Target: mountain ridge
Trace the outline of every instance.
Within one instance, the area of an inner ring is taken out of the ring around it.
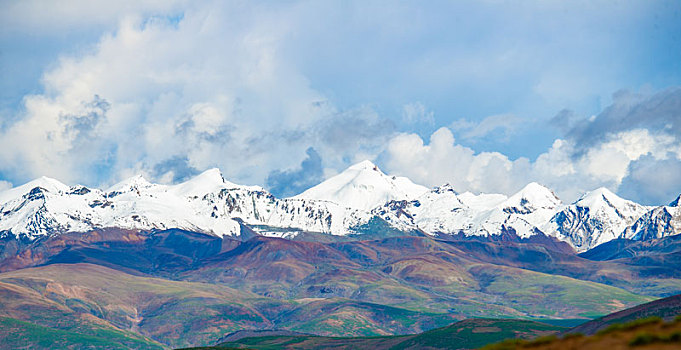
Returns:
[[[239,237],[245,225],[258,234],[279,237],[294,238],[303,232],[340,237],[360,235],[376,224],[392,228],[398,232],[423,232],[428,235],[497,240],[503,235],[516,235],[520,241],[537,235],[568,243],[578,253],[618,238],[645,240],[681,233],[681,209],[672,202],[669,206],[647,207],[621,198],[604,187],[588,192],[571,204],[565,204],[550,189],[533,181],[513,195],[457,193],[449,184],[429,189],[405,178],[385,174],[371,161],[363,161],[293,197],[279,199],[260,186],[244,186],[227,181],[218,168],[212,168],[182,183],[171,185],[153,184],[138,174],[103,190],[78,185],[70,187],[54,179],[43,177],[0,193],[0,235],[33,239],[45,235],[105,228],[137,229],[144,230],[177,228],[223,236]]]

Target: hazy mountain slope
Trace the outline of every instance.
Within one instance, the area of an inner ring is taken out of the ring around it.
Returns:
[[[678,279],[681,265],[681,236],[677,235],[659,239],[640,241],[621,239],[610,241],[579,255],[591,260],[615,262],[622,266],[626,266],[632,271],[637,271],[637,278],[630,281],[645,287],[645,280],[657,280],[654,284],[645,288],[649,294],[664,297],[681,293],[673,284],[667,284],[674,279]]]
[[[325,244],[260,237],[246,242],[179,230],[168,230],[149,233],[133,231],[103,230],[84,234],[72,233],[43,239],[20,246],[13,240],[0,240],[0,268],[4,271],[43,264],[89,262],[129,272],[137,271],[162,277],[185,278],[213,283],[241,283],[234,286],[259,286],[269,292],[296,295],[305,289],[304,296],[325,296],[313,291],[318,290],[334,291],[332,295],[345,297],[358,293],[364,297],[368,287],[360,288],[357,283],[343,283],[332,288],[311,284],[301,284],[293,291],[287,283],[281,284],[275,280],[292,281],[297,278],[312,283],[319,276],[335,271],[346,272],[329,274],[327,278],[344,279],[368,267],[381,276],[384,285],[420,287],[414,281],[423,280],[429,283],[472,280],[465,268],[478,263],[500,265],[613,285],[642,295],[663,295],[680,290],[681,271],[672,265],[667,266],[606,262],[596,262],[529,243],[457,241],[443,241],[420,237],[399,237],[368,241],[353,241]],[[475,284],[463,283],[460,288],[472,288]],[[366,272],[357,273],[361,281],[366,278]],[[390,273],[382,270],[392,268]]]
[[[580,256],[591,260],[597,260],[601,261],[619,259],[629,259],[629,262],[635,258],[647,259],[650,262],[658,258],[668,260],[672,254],[681,253],[681,235],[675,235],[657,239],[639,241],[627,239],[616,239],[598,246],[590,250],[580,254]],[[670,261],[666,261],[674,266]]]
[[[184,255],[170,260],[166,252],[158,255],[165,266],[153,270],[146,267],[145,271],[188,280],[227,284],[232,287],[278,298],[325,298],[338,297],[418,309],[427,304],[435,305],[433,312],[453,311],[466,315],[521,315],[533,312],[538,300],[518,299],[514,303],[501,297],[503,289],[483,288],[486,284],[514,280],[508,276],[526,276],[525,280],[517,278],[518,288],[528,291],[522,283],[532,281],[536,288],[547,288],[559,282],[566,296],[575,295],[570,291],[610,288],[599,284],[583,285],[582,281],[558,278],[525,270],[534,263],[540,266],[538,259],[528,259],[525,266],[520,258],[519,266],[490,274],[480,272],[496,266],[488,264],[513,264],[512,246],[506,254],[507,261],[497,259],[485,252],[476,252],[424,238],[398,238],[375,241],[325,244],[259,237],[245,242],[239,242],[218,254],[220,247],[210,242],[212,255],[190,259]],[[540,298],[542,306],[551,304],[553,309],[565,308],[564,317],[579,317],[580,312],[599,310],[602,314],[611,310],[608,302],[613,298],[625,304],[646,300],[614,289],[606,293],[611,299],[594,297],[591,304],[567,309],[571,299]],[[592,279],[602,278],[596,269],[592,272],[578,270],[570,277]],[[88,249],[79,249],[72,254],[60,254],[64,263],[69,256],[81,257],[93,251]],[[554,265],[553,269],[568,276],[574,265]],[[612,264],[599,263],[612,274],[618,267]],[[479,308],[495,294],[498,301]],[[627,276],[632,276],[632,271],[619,271]],[[196,245],[199,251],[206,250],[200,245]],[[479,256],[471,260],[471,252]],[[547,253],[555,261],[554,253]],[[129,259],[115,258],[121,262]],[[576,258],[581,263],[589,261]],[[622,275],[614,275],[614,281]]]

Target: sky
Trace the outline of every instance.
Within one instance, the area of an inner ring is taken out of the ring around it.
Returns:
[[[585,192],[603,186],[626,198],[653,206],[670,202],[681,193],[681,39],[681,2],[675,1],[243,1],[101,1],[77,0],[60,2],[7,0],[0,2],[0,190],[44,175],[72,184],[105,187],[138,173],[159,183],[177,183],[211,167],[219,167],[225,178],[235,183],[261,185],[279,196],[292,196],[364,159],[372,160],[387,173],[405,176],[428,187],[449,183],[458,191],[513,193],[532,180],[552,188],[565,202],[574,201]]]

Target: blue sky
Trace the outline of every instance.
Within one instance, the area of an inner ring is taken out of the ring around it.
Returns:
[[[449,182],[459,191],[512,193],[531,180],[548,185],[567,201],[601,185],[632,199],[655,204],[671,201],[681,192],[681,180],[672,175],[680,162],[681,4],[676,1],[541,1],[401,2],[371,1],[315,2],[311,1],[255,2],[128,1],[112,2],[73,1],[69,6],[35,1],[3,1],[0,7],[0,175],[4,188],[44,174],[71,183],[104,186],[138,173],[159,182],[175,182],[216,165],[233,182],[264,185],[279,195],[292,195],[360,160],[372,159],[388,172],[406,176],[429,187]]]

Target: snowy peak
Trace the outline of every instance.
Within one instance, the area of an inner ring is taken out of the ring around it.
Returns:
[[[575,202],[574,204],[581,207],[589,208],[592,210],[597,210],[604,206],[608,206],[616,208],[618,207],[622,207],[632,202],[623,199],[612,192],[608,189],[604,187],[601,187],[597,189],[586,193]]]
[[[33,238],[48,235],[57,235],[64,232],[84,232],[99,228],[116,228],[142,230],[177,228],[222,236],[236,236],[241,234],[241,223],[262,226],[269,232],[261,232],[259,227],[254,229],[263,234],[280,234],[296,233],[301,230],[334,234],[348,234],[352,228],[367,222],[371,214],[346,208],[332,203],[317,201],[278,199],[258,186],[239,186],[225,180],[218,169],[210,169],[183,183],[171,186],[151,183],[139,175],[124,180],[105,191],[79,186],[69,187],[51,179],[41,178],[14,189],[0,193],[7,200],[0,204],[0,237],[9,236]]]
[[[624,238],[635,240],[646,240],[657,239],[669,236],[676,235],[681,233],[681,206],[675,205],[657,207],[649,211],[642,216],[632,225],[627,228],[623,235]],[[676,202],[680,199],[677,198]],[[671,204],[675,204],[673,201]]]
[[[159,192],[168,192],[181,197],[202,197],[207,194],[217,192],[223,189],[229,189],[242,188],[254,190],[262,190],[262,188],[255,186],[241,186],[225,180],[221,172],[218,168],[212,168],[201,173],[183,183],[168,186],[151,183],[141,175],[136,175],[110,187],[106,192],[113,196],[119,195],[125,193],[131,193],[140,195],[145,194],[149,195]]]
[[[149,188],[155,186],[148,181],[140,174],[138,174],[122,181],[110,187],[110,188],[105,191],[114,195],[122,193],[131,192],[138,192],[141,190]]]
[[[552,191],[535,183],[528,185],[510,198],[499,194],[483,194],[475,195],[469,192],[458,195],[451,186],[446,185],[435,188],[400,208],[389,215],[384,215],[385,220],[391,222],[413,223],[422,231],[435,235],[448,234],[462,234],[466,236],[499,236],[510,230],[519,237],[526,238],[539,233],[538,226],[548,221],[555,213],[561,202]]]
[[[623,199],[606,188],[602,187],[585,194],[571,205],[566,207],[555,215],[544,231],[570,243],[579,252],[587,250],[601,244],[625,235],[625,230],[650,209],[634,202]]]
[[[438,186],[430,190],[405,178],[387,175],[370,161],[363,161],[292,198],[279,199],[258,186],[243,186],[226,181],[218,168],[208,169],[185,182],[173,185],[154,184],[139,175],[124,180],[105,191],[78,185],[69,187],[54,179],[43,177],[0,193],[0,236],[9,235],[35,237],[63,232],[83,232],[97,228],[110,227],[147,230],[152,229],[179,228],[218,235],[239,235],[244,224],[264,235],[292,237],[302,231],[339,235],[361,233],[356,230],[377,217],[392,227],[405,232],[416,230],[435,235],[497,236],[511,232],[521,238],[544,234],[569,243],[578,251],[584,251],[610,240],[622,237],[638,240],[664,237],[681,233],[681,195],[669,205],[652,209],[619,197],[606,188],[600,188],[585,194],[572,204],[565,206],[551,190],[537,183],[531,183],[510,197],[500,194],[457,193],[451,185]]]
[[[632,224],[634,219],[635,220],[652,208],[650,208],[622,198],[618,196],[606,188],[602,187],[583,195],[574,205],[581,207],[588,208],[590,212],[597,213],[602,217],[609,217],[610,220],[614,220],[617,217],[628,224]],[[619,233],[623,230],[618,227]]]
[[[347,170],[353,170],[362,171],[364,170],[375,171],[383,175],[385,175],[374,163],[368,160],[363,161],[355,164],[349,167]]]
[[[31,188],[40,187],[50,192],[54,192],[67,191],[70,187],[55,179],[44,176],[39,178],[19,187],[24,188]]]
[[[644,240],[657,239],[669,236],[676,235],[681,233],[681,195],[666,206],[661,206],[651,209],[643,215],[632,225],[628,227],[622,236],[627,239],[640,240]]]
[[[197,175],[188,181],[186,182],[194,182],[213,183],[217,183],[222,184],[226,182],[219,168],[211,168]]]
[[[223,189],[237,188],[240,186],[225,180],[221,172],[218,168],[213,168],[208,170],[207,170],[185,182],[172,186],[171,190],[180,196],[189,197],[200,197],[209,193],[213,193]]]
[[[428,188],[415,184],[405,177],[397,177],[384,174],[376,165],[369,161],[364,161],[351,166],[339,174],[334,176],[294,197],[296,199],[309,199],[330,201],[351,208],[367,210],[380,206],[391,200],[411,200],[427,192]]]
[[[559,200],[552,190],[536,182],[531,182],[518,192],[517,194],[521,194],[527,198],[540,198],[542,199],[549,198],[552,200],[560,201]]]
[[[523,214],[528,214],[540,209],[554,209],[561,205],[560,199],[549,189],[535,182],[532,182],[502,203],[503,210],[508,213]]]
[[[33,190],[38,188],[51,193],[57,193],[69,191],[69,187],[58,180],[43,176],[25,184],[12,188],[0,193],[0,204],[4,203],[27,194]]]

